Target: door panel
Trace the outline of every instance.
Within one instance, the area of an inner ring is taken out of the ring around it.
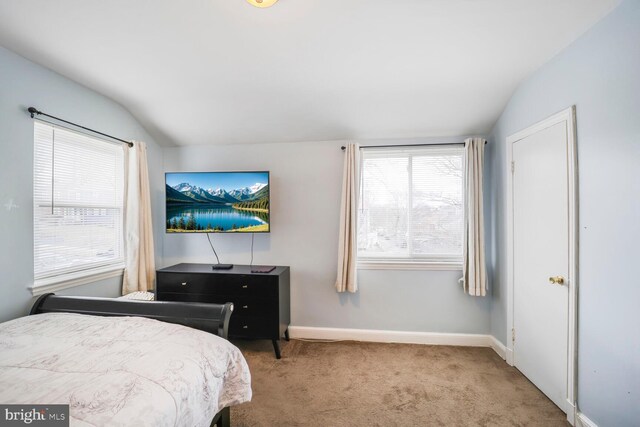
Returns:
[[[568,298],[569,268],[569,217],[567,131],[566,123],[562,122],[515,142],[513,146],[514,174],[513,178],[514,318],[514,365],[557,405],[566,412],[567,406]],[[563,276],[565,285],[552,284],[548,281],[551,276]]]

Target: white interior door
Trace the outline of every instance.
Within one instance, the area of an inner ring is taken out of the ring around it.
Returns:
[[[561,122],[530,135],[513,143],[513,289],[514,365],[559,407],[567,413],[567,398],[569,303],[569,189],[568,138],[566,122]]]

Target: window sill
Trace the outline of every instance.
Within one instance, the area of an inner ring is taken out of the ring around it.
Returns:
[[[85,271],[77,272],[41,279],[35,280],[33,285],[30,289],[33,296],[39,296],[50,292],[54,292],[73,287],[87,284],[106,279],[123,275],[124,266],[120,264],[97,268]]]
[[[357,269],[362,270],[427,270],[450,271],[462,271],[462,264],[455,262],[426,262],[404,261],[362,260],[357,262]]]

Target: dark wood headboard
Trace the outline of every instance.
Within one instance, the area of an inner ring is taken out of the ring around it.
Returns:
[[[156,301],[142,301],[125,299],[65,296],[60,296],[50,293],[41,296],[37,299],[30,311],[30,315],[43,313],[62,312],[103,316],[130,316],[143,317],[186,326],[215,334],[227,340],[229,320],[233,310],[233,303],[219,304],[184,302]]]

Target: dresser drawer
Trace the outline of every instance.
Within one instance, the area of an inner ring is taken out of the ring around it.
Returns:
[[[157,274],[157,289],[159,293],[197,293],[201,294],[205,293],[214,294],[216,293],[216,286],[217,282],[213,281],[208,275],[202,274],[159,273]]]
[[[278,339],[278,324],[274,319],[255,317],[236,316],[235,312],[231,317],[229,328],[229,335],[236,337],[255,338]]]
[[[228,297],[209,294],[188,293],[172,292],[159,292],[157,300],[160,301],[167,301],[190,302],[212,303],[223,304],[229,302],[233,303],[233,301]],[[235,309],[235,302],[234,304],[234,311]]]
[[[243,275],[221,275],[215,276],[204,274],[158,273],[158,291],[161,293],[185,293],[210,294],[232,296],[249,296],[267,298],[273,299],[278,298],[278,282],[271,277]]]
[[[233,316],[242,316],[261,317],[278,316],[278,306],[269,299],[235,296],[189,293],[181,293],[165,292],[160,296],[161,300],[169,301],[192,302],[213,303],[222,304],[230,302],[234,304]]]

